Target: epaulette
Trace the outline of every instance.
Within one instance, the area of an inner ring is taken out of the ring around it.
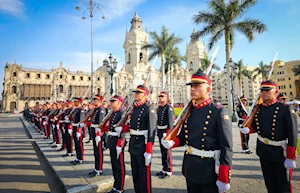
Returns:
[[[217,104],[216,107],[217,109],[221,109],[223,106],[221,104]]]

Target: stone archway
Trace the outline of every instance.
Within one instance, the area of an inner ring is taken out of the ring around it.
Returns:
[[[25,106],[24,109],[28,109],[28,102],[25,102]]]
[[[16,108],[16,101],[15,103],[14,101],[10,103],[10,111],[14,111]]]

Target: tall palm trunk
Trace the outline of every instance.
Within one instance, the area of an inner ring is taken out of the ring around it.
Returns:
[[[164,53],[162,53],[161,56],[161,60],[162,74],[162,91],[164,91],[165,87],[164,83],[165,85],[165,74],[164,59]]]
[[[232,114],[233,107],[231,91],[231,68],[229,63],[230,57],[230,50],[231,50],[229,34],[229,30],[225,30],[225,35],[226,51],[226,59],[227,75],[227,93],[228,107],[229,113]]]
[[[239,83],[240,95],[241,97],[243,94],[243,92],[241,84],[241,79],[239,79]]]
[[[173,68],[172,69],[173,65],[171,63],[170,69],[171,67],[170,72],[170,84],[171,88],[170,89],[170,93],[171,105],[173,106],[174,99],[173,98],[173,82],[174,80],[172,76],[173,76],[173,72],[172,74]]]

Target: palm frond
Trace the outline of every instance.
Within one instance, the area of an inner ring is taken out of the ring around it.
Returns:
[[[292,72],[293,71],[295,76],[299,76],[300,74],[300,64],[297,65],[292,68]]]

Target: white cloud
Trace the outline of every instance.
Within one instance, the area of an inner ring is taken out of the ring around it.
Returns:
[[[137,6],[142,3],[146,1],[147,0],[106,0],[108,1],[99,2],[100,7],[101,5],[101,10],[106,18],[103,21],[102,16],[102,15],[98,9],[94,9],[93,14],[94,15],[93,20],[93,29],[95,30],[99,28],[101,28],[107,25],[113,20],[117,19],[121,17],[127,13],[131,11]],[[72,22],[80,28],[86,30],[89,26],[90,28],[90,21],[89,12],[87,11],[85,12],[84,17],[86,18],[86,22],[82,22],[82,18],[84,11],[87,7],[85,5],[81,4],[80,5],[80,10],[77,16],[72,15],[68,15],[66,16],[66,20]]]
[[[0,7],[0,12],[2,12],[18,17],[24,17],[25,15],[25,11],[24,2],[23,4],[22,0],[1,0]]]
[[[297,0],[271,0],[279,3],[288,3],[295,2]]]
[[[77,51],[75,52],[67,52],[62,54],[62,56],[59,61],[45,62],[33,62],[27,61],[29,62],[23,62],[22,64],[24,68],[45,69],[50,70],[53,68],[58,68],[60,64],[61,61],[65,69],[69,69],[72,71],[78,71],[91,72],[91,53],[89,52],[83,52]],[[95,71],[98,67],[102,66],[102,61],[109,56],[109,53],[103,51],[99,51],[97,50],[93,52],[93,67]],[[116,61],[119,61],[118,57]],[[97,63],[98,60],[98,65]]]
[[[78,52],[74,52],[63,54],[67,56],[67,57],[62,59],[63,65],[66,68],[68,68],[73,71],[81,70],[85,72],[91,72],[91,53],[89,52],[84,52],[76,51]],[[95,71],[98,67],[102,66],[103,62],[104,59],[108,59],[109,54],[108,52],[96,50],[96,51],[93,52],[93,70]],[[118,62],[118,71],[121,67],[122,61],[118,58],[116,58]]]
[[[112,20],[120,17],[133,9],[140,4],[146,1],[147,0],[107,0],[109,1],[104,1],[102,4],[104,14],[108,20]]]
[[[197,13],[204,8],[204,4],[199,4],[185,7],[181,6],[174,7],[169,7],[160,11],[161,12],[157,12],[155,17],[152,16],[143,20],[145,20],[144,22],[147,27],[149,31],[158,30],[160,30],[162,25],[166,25],[166,27],[172,31],[175,30],[184,28],[187,26],[193,26],[194,24],[192,18]]]

